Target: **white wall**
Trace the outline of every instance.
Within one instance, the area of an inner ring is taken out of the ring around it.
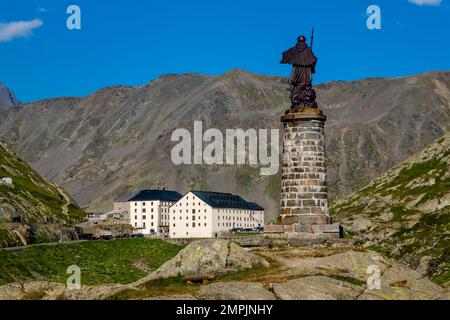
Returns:
[[[142,234],[150,234],[152,229],[156,232],[160,232],[162,227],[167,227],[169,223],[169,208],[175,202],[165,201],[158,201],[130,201],[130,223],[134,228],[141,229]]]
[[[170,226],[169,237],[174,238],[208,238],[212,237],[212,208],[193,194],[190,192],[186,195],[170,208]]]
[[[169,237],[174,238],[209,238],[216,237],[220,232],[227,231],[233,228],[254,228],[259,226],[264,227],[264,211],[256,211],[240,209],[221,209],[213,208],[200,199],[191,192],[190,192],[170,208],[170,228]]]

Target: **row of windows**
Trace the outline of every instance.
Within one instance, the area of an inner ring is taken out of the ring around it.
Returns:
[[[192,220],[195,221],[196,219],[196,216],[192,216]],[[185,219],[188,220],[189,220],[189,216],[185,216]],[[201,216],[200,216],[197,217],[199,221],[200,219],[201,221]],[[173,220],[176,220],[176,216],[173,216]],[[207,218],[207,216],[204,216],[204,220],[208,219]],[[180,215],[179,220],[182,220],[182,216],[181,217]]]
[[[147,211],[144,207],[142,210],[143,213],[146,213]],[[153,207],[150,211],[152,214],[154,211]],[[134,209],[136,210],[133,212],[137,213],[138,211],[138,209]]]
[[[222,216],[222,221],[223,220],[227,220],[232,221],[230,220],[237,221],[253,221],[257,220],[253,217],[244,217],[226,216]],[[218,220],[221,220],[221,217],[219,216],[218,215]]]
[[[143,220],[146,220],[147,218],[146,214],[145,216],[144,214],[142,217]],[[154,215],[151,215],[150,218],[152,221],[154,219]],[[134,216],[135,218],[136,221],[138,218],[138,216],[137,215]]]
[[[189,206],[189,202],[181,202],[175,205],[176,206]],[[196,203],[198,204],[198,206],[206,206],[206,203],[203,203],[203,204],[200,202]],[[196,204],[194,201],[192,204],[192,206],[196,206]]]
[[[192,213],[196,213],[196,209],[192,209]],[[176,213],[175,209],[172,209],[172,213]],[[189,209],[186,209],[186,213],[190,212],[189,211]],[[182,213],[182,209],[181,210],[180,208],[179,213]],[[204,209],[205,214],[207,211],[207,209]],[[200,208],[198,211],[197,209],[197,212],[201,212]]]
[[[143,222],[143,223],[142,227],[145,228],[146,228],[146,222]],[[153,227],[154,226],[154,222],[151,222],[150,226]],[[135,226],[137,229],[138,225],[138,224],[139,223],[135,222]]]
[[[161,212],[164,213],[169,213],[169,209],[167,208],[161,208]],[[147,211],[146,207],[145,209],[144,207],[142,210],[143,213],[146,213]],[[153,214],[154,210],[152,207],[150,210],[151,214],[152,212]],[[134,212],[137,213],[138,211],[138,209],[135,209]]]
[[[196,226],[200,227],[203,225],[200,223],[192,222],[192,228],[195,228]],[[189,227],[189,223],[186,223],[186,227]],[[207,223],[204,223],[203,226],[206,227],[207,225]],[[173,227],[176,227],[176,225],[174,222]]]
[[[248,214],[255,213],[254,211],[250,210],[244,210],[228,209],[218,209],[218,212],[231,213],[237,213],[241,214],[243,213]],[[263,212],[261,211],[260,211],[261,213]]]
[[[167,202],[163,202],[162,201],[161,206],[170,206],[174,203]],[[147,203],[146,202],[142,202],[142,206],[146,206]],[[150,206],[153,206],[154,204],[154,202],[150,202]],[[138,202],[135,202],[135,206],[138,206]]]

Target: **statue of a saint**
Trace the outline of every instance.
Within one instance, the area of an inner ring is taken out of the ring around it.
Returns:
[[[291,95],[292,109],[313,108],[317,108],[316,98],[316,94],[312,87],[312,76],[315,72],[315,67],[317,62],[317,58],[310,47],[306,43],[306,39],[303,35],[298,38],[296,46],[284,52],[282,58],[281,64],[290,64],[293,66],[289,81],[291,85],[290,92],[291,90]]]

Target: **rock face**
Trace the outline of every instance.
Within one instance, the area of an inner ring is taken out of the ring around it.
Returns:
[[[20,102],[16,99],[15,94],[1,83],[0,84],[0,110],[20,105]]]
[[[420,152],[407,159],[405,162],[382,175],[366,187],[340,202],[332,209],[334,218],[342,224],[358,238],[366,242],[366,246],[371,247],[405,263],[441,284],[450,281],[449,251],[450,215],[450,134],[447,134]]]
[[[139,282],[144,282],[156,279],[162,279],[180,276],[204,276],[213,275],[219,277],[235,271],[263,266],[268,267],[268,262],[264,259],[242,248],[237,244],[227,240],[206,239],[208,240],[200,240],[193,242],[178,253],[178,255],[164,264],[157,270],[150,275]]]
[[[355,285],[324,276],[311,276],[288,281],[285,283],[273,284],[273,291],[277,297],[282,300],[356,300],[363,291],[364,289]]]
[[[280,176],[261,177],[258,170],[242,166],[217,167],[195,166],[174,166],[170,159],[170,151],[175,144],[169,141],[174,128],[185,128],[192,132],[194,120],[203,120],[204,128],[216,128],[222,130],[230,128],[281,128],[279,118],[290,105],[286,86],[279,77],[271,77],[235,70],[219,76],[205,76],[194,74],[164,76],[146,85],[132,88],[123,86],[106,88],[84,98],[64,98],[45,100],[15,108],[0,111],[0,137],[12,144],[19,154],[41,174],[64,187],[80,205],[103,211],[117,194],[163,185],[183,192],[190,188],[199,189],[224,190],[242,195],[266,208],[268,222],[278,215],[280,199]],[[409,77],[390,79],[371,79],[349,82],[334,82],[317,85],[318,104],[327,116],[326,139],[328,154],[328,187],[332,200],[363,187],[383,172],[425,147],[444,134],[450,124],[450,72],[435,72]]]
[[[75,231],[67,225],[83,219],[86,214],[72,200],[68,194],[57,185],[43,178],[17,156],[8,144],[0,141],[0,178],[7,177],[12,179],[12,184],[0,184],[0,247],[23,245],[40,242],[65,241],[76,239]]]
[[[275,256],[274,258],[287,267],[291,277],[297,274],[297,279],[273,284],[273,293],[280,299],[301,299],[338,300],[347,299],[354,300],[359,299],[396,300],[433,299],[449,299],[448,291],[430,281],[417,272],[401,264],[389,260],[374,252],[366,252],[348,251],[341,253],[319,258],[310,258],[298,257],[294,251],[291,257],[285,256]],[[375,266],[380,272],[380,289],[368,288],[367,279],[375,273],[372,271]]]
[[[276,300],[275,295],[266,289],[259,283],[239,282],[221,282],[201,287],[197,295],[200,299],[209,300]]]

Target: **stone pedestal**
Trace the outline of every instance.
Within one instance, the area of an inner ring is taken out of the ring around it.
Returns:
[[[291,109],[281,119],[284,125],[282,170],[281,213],[279,224],[283,226],[285,233],[319,233],[330,228],[317,227],[330,225],[332,222],[328,212],[328,201],[327,178],[325,159],[325,146],[324,125],[327,118],[319,108],[306,108],[295,111]]]

